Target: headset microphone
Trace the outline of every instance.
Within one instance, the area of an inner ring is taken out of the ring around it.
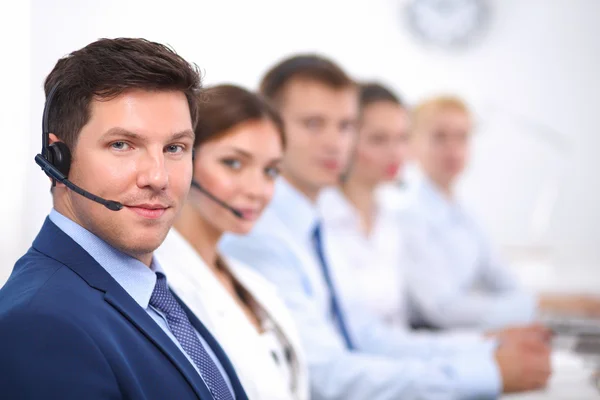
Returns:
[[[218,204],[231,212],[237,217],[242,219],[244,218],[242,212],[232,207],[226,203],[222,200],[219,199],[200,185],[199,183],[193,180],[192,179],[191,185],[202,192],[203,193],[212,200]]]
[[[113,211],[118,211],[123,208],[123,204],[115,201],[104,199],[89,192],[72,183],[68,178],[71,161],[71,154],[67,145],[62,142],[57,142],[49,144],[49,133],[48,123],[50,106],[55,93],[58,87],[58,82],[51,89],[48,95],[44,108],[42,123],[42,153],[35,156],[35,161],[49,177],[53,180],[53,184],[57,181],[62,183],[67,187],[76,193],[88,199],[103,205],[107,208]]]
[[[123,204],[111,200],[107,200],[92,194],[93,193],[88,192],[74,184],[69,180],[53,165],[40,154],[37,154],[35,158],[36,163],[53,179],[64,184],[73,191],[89,199],[103,205],[107,208],[113,211],[118,211],[123,208]]]

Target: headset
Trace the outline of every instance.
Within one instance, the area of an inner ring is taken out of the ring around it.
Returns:
[[[228,210],[235,216],[238,218],[243,219],[244,217],[242,212],[229,205],[222,200],[221,200],[214,195],[208,191],[196,181],[192,179],[191,185],[200,191],[204,194],[209,198],[219,205]]]
[[[214,195],[203,187],[200,183],[193,179],[192,178],[191,187],[198,189],[202,193],[219,205],[224,208],[228,210],[235,216],[238,218],[243,219],[243,213],[228,204]],[[192,159],[195,160],[195,150],[193,150]]]
[[[71,164],[71,153],[67,145],[63,142],[56,142],[49,145],[49,123],[48,123],[50,107],[59,84],[58,82],[51,89],[47,96],[43,112],[42,127],[42,153],[35,156],[35,161],[52,181],[53,186],[58,182],[62,183],[67,187],[76,193],[91,200],[103,205],[110,210],[114,211],[118,211],[123,208],[123,204],[112,200],[107,200],[93,194],[72,183],[68,178]]]
[[[56,142],[49,145],[49,113],[51,104],[59,84],[58,82],[51,89],[47,96],[44,108],[42,123],[42,153],[35,156],[35,161],[52,181],[54,186],[58,181],[76,193],[88,199],[103,205],[110,210],[115,211],[120,211],[124,205],[116,201],[104,199],[91,193],[76,185],[68,179],[71,163],[71,153],[67,145],[63,142]],[[200,191],[219,205],[228,210],[236,217],[243,219],[243,213],[224,202],[208,191],[196,181],[192,180],[191,185]]]

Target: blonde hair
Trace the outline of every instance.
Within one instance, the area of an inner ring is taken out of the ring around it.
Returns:
[[[469,108],[463,100],[456,96],[450,95],[446,95],[429,98],[422,102],[412,109],[411,130],[414,132],[418,131],[424,122],[431,120],[436,115],[444,111],[457,111],[469,116],[471,115]]]

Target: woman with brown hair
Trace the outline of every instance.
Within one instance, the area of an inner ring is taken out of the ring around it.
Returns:
[[[306,367],[293,321],[273,286],[251,269],[237,261],[220,256],[217,246],[223,233],[247,234],[271,199],[284,146],[283,124],[277,113],[259,96],[239,87],[228,85],[221,85],[205,90],[201,104],[195,142],[194,177],[188,200],[169,235],[157,253],[161,265],[169,278],[170,286],[203,322],[227,352],[250,399],[308,399],[308,381]]]

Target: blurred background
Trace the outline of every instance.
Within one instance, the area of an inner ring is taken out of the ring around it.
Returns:
[[[265,70],[276,61],[295,52],[318,52],[335,60],[357,79],[375,79],[391,86],[411,105],[430,95],[454,93],[466,99],[478,118],[472,161],[461,185],[461,192],[513,266],[531,286],[586,290],[600,287],[600,181],[595,174],[599,171],[600,126],[600,0],[306,0],[302,1],[260,0],[83,1],[69,0],[5,1],[0,7],[3,53],[0,67],[2,83],[0,121],[6,152],[0,163],[5,172],[0,205],[0,287],[4,282],[17,258],[26,251],[51,207],[48,180],[32,160],[41,148],[42,82],[58,58],[101,37],[142,37],[171,45],[179,54],[201,66],[206,84],[233,82],[254,89]]]

